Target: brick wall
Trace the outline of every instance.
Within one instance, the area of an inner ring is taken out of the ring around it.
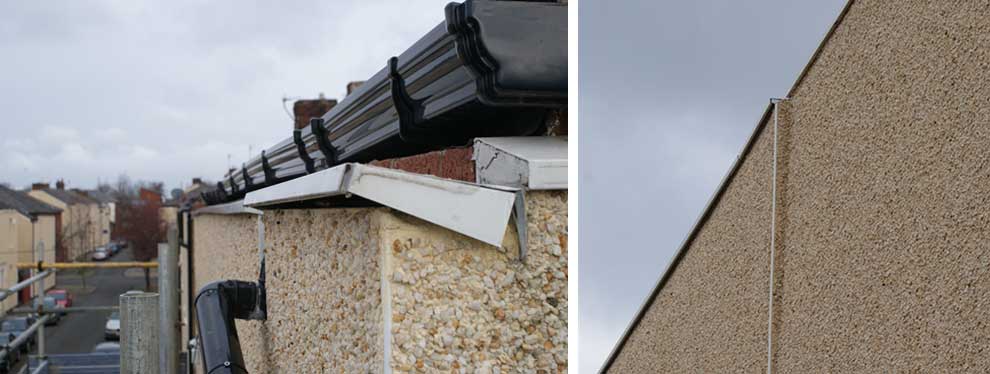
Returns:
[[[317,117],[321,117],[328,111],[337,104],[337,100],[321,98],[320,99],[306,100],[298,100],[293,105],[293,112],[295,120],[294,126],[298,129],[304,128],[309,125],[310,119]]]
[[[412,156],[383,160],[377,160],[370,163],[371,165],[401,170],[414,173],[433,175],[440,177],[471,182],[475,182],[475,165],[473,159],[473,147],[464,147],[462,148],[454,148],[430,152]]]

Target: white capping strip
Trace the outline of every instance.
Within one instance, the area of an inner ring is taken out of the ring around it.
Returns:
[[[262,211],[254,208],[244,206],[243,200],[234,201],[234,202],[209,206],[198,209],[193,212],[194,215],[209,214],[229,215],[242,214],[260,215],[264,213]]]
[[[250,207],[260,207],[282,203],[301,201],[324,197],[351,194],[373,201],[496,246],[501,246],[515,199],[515,192],[502,186],[498,188],[362,164],[348,163],[248,193],[243,204]]]
[[[478,183],[499,185],[536,190],[567,190],[567,136],[540,136],[538,137],[508,137],[476,138],[474,145],[474,159],[476,167],[476,179]]]

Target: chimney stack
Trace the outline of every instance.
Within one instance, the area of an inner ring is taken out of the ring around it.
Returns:
[[[38,183],[34,183],[31,185],[31,189],[34,190],[43,190],[49,188],[49,184],[47,183],[40,182]]]
[[[56,188],[59,190],[63,190],[65,189],[65,185],[64,180],[60,179],[56,182]]]
[[[328,111],[337,104],[337,100],[323,98],[321,93],[320,98],[309,100],[297,100],[293,105],[293,112],[295,120],[295,124],[294,125],[296,129],[302,129],[309,125],[310,119],[323,116]]]
[[[193,178],[192,179],[192,183],[193,185],[197,185],[202,184],[202,182],[201,178],[197,177]]]

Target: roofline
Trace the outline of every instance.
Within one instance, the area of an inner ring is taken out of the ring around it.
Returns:
[[[13,212],[26,218],[30,221],[34,221],[36,218],[31,215],[24,212],[18,209],[14,208],[0,208],[0,212],[9,211]]]
[[[643,318],[685,255],[702,228],[714,211],[719,201],[755,144],[758,137],[769,120],[772,110],[772,104],[768,104],[763,114],[742,150],[727,173],[722,180],[718,188],[710,199],[696,223],[682,243],[674,257],[660,277],[653,289],[639,309],[636,315],[627,328],[601,368],[598,373],[604,373],[609,370],[631,335]],[[811,68],[818,60],[824,48],[844,19],[855,0],[847,0],[847,2],[811,57],[790,89],[787,96],[791,97],[809,73]]]

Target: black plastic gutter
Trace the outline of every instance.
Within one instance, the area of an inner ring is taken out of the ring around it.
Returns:
[[[247,373],[234,319],[265,319],[264,305],[262,292],[263,287],[251,282],[234,280],[226,280],[210,283],[202,288],[196,298],[195,302],[199,333],[200,345],[203,357],[204,368],[207,374],[219,373],[217,374]]]
[[[361,162],[410,155],[447,147],[468,144],[472,138],[486,136],[524,136],[542,133],[549,110],[567,106],[567,8],[564,4],[509,1],[468,0],[463,3],[450,3],[445,9],[445,19],[401,54],[383,62],[384,67],[327,113],[243,165],[241,169],[225,175],[216,192],[204,194],[204,200],[211,205],[241,199],[246,193],[346,162]]]

